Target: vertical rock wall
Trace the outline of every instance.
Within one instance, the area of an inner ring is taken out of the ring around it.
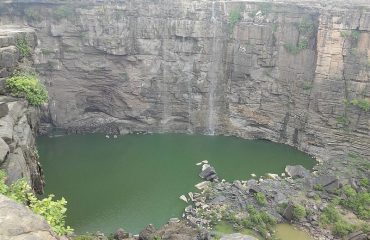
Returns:
[[[2,24],[17,23],[34,27],[39,40],[35,58],[37,69],[46,83],[50,94],[49,111],[43,116],[44,122],[73,131],[104,131],[124,134],[131,131],[216,133],[234,135],[246,138],[262,138],[288,144],[324,159],[350,153],[370,156],[370,113],[351,103],[355,100],[370,101],[369,52],[370,7],[365,2],[357,1],[350,5],[342,1],[332,1],[325,3],[318,1],[276,3],[247,1],[236,2],[212,1],[157,0],[143,1],[131,0],[117,1],[93,1],[81,3],[50,1],[21,1],[9,5],[0,18]]]
[[[34,48],[36,44],[36,36],[33,29],[16,26],[3,26],[0,27],[0,81],[1,85],[0,89],[1,93],[0,98],[0,168],[6,171],[8,176],[7,183],[10,184],[24,177],[37,193],[42,193],[44,184],[41,169],[37,160],[38,157],[35,145],[35,140],[40,118],[39,110],[28,105],[27,101],[23,99],[10,97],[5,95],[4,83],[5,79],[11,75],[19,65],[21,61],[26,61],[25,59],[21,60],[19,49],[16,47],[18,39],[25,39],[30,47]]]

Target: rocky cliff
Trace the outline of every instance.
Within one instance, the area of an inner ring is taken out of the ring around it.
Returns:
[[[30,47],[36,46],[36,36],[33,29],[14,26],[1,26],[0,29],[0,94],[0,169],[4,169],[8,174],[7,184],[10,184],[21,178],[25,178],[34,191],[41,194],[43,190],[44,183],[41,169],[37,160],[38,158],[37,151],[35,145],[35,139],[40,119],[40,114],[39,110],[29,105],[26,100],[7,96],[3,86],[5,79],[14,72],[19,65],[24,63],[20,63],[21,57],[20,50],[16,47],[18,39],[26,39]]]
[[[370,5],[364,1],[355,1],[351,4],[341,1],[287,1],[277,2],[182,0],[120,1],[35,1],[11,1],[1,9],[1,24],[21,24],[35,27],[38,38],[35,61],[38,70],[48,87],[50,97],[49,108],[42,120],[50,125],[74,131],[103,131],[123,134],[132,131],[167,132],[188,132],[235,135],[245,138],[262,138],[291,145],[325,160],[349,153],[360,154],[369,157],[370,133],[370,113],[368,109],[370,95],[369,64]]]

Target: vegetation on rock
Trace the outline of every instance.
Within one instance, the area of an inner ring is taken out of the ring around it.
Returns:
[[[24,36],[23,38],[16,39],[16,47],[18,50],[22,58],[29,57],[31,56],[31,49],[28,44],[28,43]]]
[[[258,192],[254,194],[254,196],[256,200],[259,205],[263,206],[267,205],[267,200],[265,196],[262,192]]]
[[[364,111],[369,111],[370,109],[370,100],[364,99],[352,99],[350,102],[351,105],[356,106],[358,107]]]
[[[239,22],[241,18],[241,13],[240,9],[234,9],[230,11],[229,16],[229,22],[232,29],[235,25],[235,24]]]
[[[25,97],[31,105],[38,106],[48,101],[48,94],[45,88],[39,81],[36,76],[32,74],[25,74],[19,73],[21,74],[16,74],[11,77],[7,79],[5,84],[7,89],[10,91],[11,95],[19,97]]]
[[[299,204],[295,204],[293,210],[293,215],[294,219],[299,220],[303,219],[307,215],[305,207]]]
[[[65,207],[67,202],[63,197],[59,200],[53,200],[54,195],[50,195],[46,198],[40,200],[31,192],[31,188],[28,184],[24,179],[20,179],[15,182],[9,186],[5,185],[6,176],[5,172],[0,170],[0,193],[22,204],[27,204],[30,209],[37,214],[43,216],[50,225],[55,233],[59,235],[63,235],[72,233],[73,229],[68,226],[65,226],[65,220],[67,208]]]

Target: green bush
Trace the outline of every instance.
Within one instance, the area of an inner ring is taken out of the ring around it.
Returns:
[[[369,111],[370,109],[370,100],[362,99],[354,99],[350,101],[351,104],[358,107],[364,111]]]
[[[361,178],[363,179],[360,179],[360,185],[363,187],[367,188],[369,185],[369,179],[365,178]]]
[[[315,28],[315,27],[314,23],[310,20],[307,19],[303,19],[298,25],[297,27],[300,33],[304,35],[310,35],[314,32]]]
[[[341,220],[341,221],[336,222],[333,227],[332,232],[335,236],[342,237],[349,235],[354,229],[354,226],[345,221]]]
[[[277,222],[275,218],[271,215],[264,211],[258,211],[251,205],[248,206],[248,211],[249,215],[248,217],[242,220],[242,224],[245,228],[254,230],[261,234],[264,238],[268,238],[268,234],[273,234],[274,230],[274,226],[275,226]]]
[[[293,215],[294,219],[299,220],[304,219],[302,218],[306,217],[306,212],[305,207],[299,204],[295,204],[293,210]]]
[[[347,38],[351,38],[355,40],[358,40],[360,36],[361,32],[357,30],[354,30],[350,31],[341,31],[340,35],[342,36],[340,37]]]
[[[323,212],[320,217],[320,223],[325,226],[326,225],[332,224],[340,220],[340,216],[334,204],[330,204],[324,208]]]
[[[27,41],[25,37],[23,37],[16,40],[16,47],[18,50],[22,58],[29,57],[31,56],[31,48],[29,46]]]
[[[259,205],[263,206],[267,205],[267,200],[265,196],[262,192],[258,192],[254,194],[254,196],[256,200]]]
[[[5,84],[7,89],[10,91],[11,95],[21,97],[25,97],[31,105],[38,106],[47,101],[48,99],[48,95],[46,90],[44,86],[38,80],[35,75],[25,74],[17,74],[7,79]]]
[[[361,219],[370,219],[370,193],[367,191],[362,191],[357,193],[355,190],[348,186],[344,186],[346,187],[343,187],[343,192],[345,196],[340,202],[341,205],[351,210]]]
[[[29,208],[34,212],[43,216],[50,225],[55,233],[59,235],[63,235],[72,233],[74,231],[69,226],[65,227],[65,214],[67,210],[65,206],[67,203],[64,198],[56,201],[52,200],[53,195],[49,195],[49,197],[40,200],[31,192],[31,188],[24,179],[21,179],[9,186],[5,185],[6,176],[5,172],[0,170],[0,193],[18,202],[23,204],[30,203]]]
[[[239,22],[241,18],[241,13],[240,9],[233,9],[229,14],[229,19],[230,25],[232,28],[236,25],[235,24]]]
[[[308,47],[308,40],[304,39],[300,41],[299,40],[298,47],[300,50],[307,49]]]

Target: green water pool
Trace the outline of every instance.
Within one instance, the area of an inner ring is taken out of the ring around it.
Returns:
[[[202,180],[198,176],[200,169],[195,164],[203,160],[208,160],[217,170],[219,177],[231,181],[237,179],[248,179],[252,173],[263,175],[267,173],[282,173],[286,165],[293,165],[300,164],[309,169],[316,163],[311,157],[291,147],[262,140],[246,140],[234,137],[173,134],[130,135],[107,138],[103,135],[93,134],[91,135],[73,135],[54,137],[43,136],[37,139],[40,158],[46,177],[46,194],[53,193],[57,198],[64,197],[68,200],[68,212],[67,223],[79,233],[102,231],[107,233],[112,232],[121,227],[136,234],[147,225],[151,223],[158,227],[166,222],[170,217],[180,217],[187,204],[180,200],[179,196],[191,191],[196,191],[194,185]]]

